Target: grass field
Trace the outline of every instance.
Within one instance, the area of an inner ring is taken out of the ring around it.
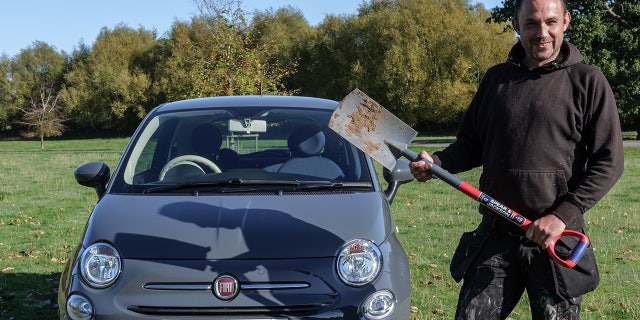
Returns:
[[[47,141],[44,150],[39,150],[39,141],[0,141],[0,319],[56,319],[58,278],[69,254],[78,240],[97,198],[93,190],[76,184],[72,174],[77,165],[90,161],[105,161],[113,170],[127,139],[92,139]],[[453,319],[459,285],[450,278],[448,268],[450,259],[461,232],[474,229],[479,219],[476,203],[440,181],[434,181],[424,184],[413,182],[402,186],[392,206],[401,238],[411,262],[413,319]],[[599,263],[601,282],[597,290],[584,296],[582,319],[640,319],[640,206],[636,196],[640,191],[640,148],[627,148],[625,154],[626,170],[622,178],[609,195],[586,215],[587,226]],[[511,315],[512,319],[530,319],[526,297]],[[472,184],[477,185],[479,169],[458,176]]]

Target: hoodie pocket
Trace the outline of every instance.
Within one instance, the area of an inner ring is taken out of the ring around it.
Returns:
[[[520,213],[532,218],[534,218],[551,210],[568,191],[567,181],[564,171],[560,170],[506,170],[492,173],[487,172],[483,172],[480,183],[482,191]]]
[[[450,271],[451,275],[456,282],[460,282],[464,277],[468,269],[484,246],[486,241],[492,234],[486,233],[482,233],[477,230],[472,232],[464,232],[461,237],[458,245],[453,255],[450,265]]]

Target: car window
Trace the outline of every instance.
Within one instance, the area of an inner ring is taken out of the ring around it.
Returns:
[[[150,169],[157,144],[157,138],[150,140],[146,143],[136,164],[135,169],[134,175],[138,175]]]
[[[150,118],[142,125],[123,159],[123,168],[116,178],[117,190],[138,190],[147,186],[224,181],[243,179],[290,181],[370,182],[365,155],[352,145],[327,127],[331,111],[325,110],[284,108],[278,109],[255,108],[251,109],[218,109],[162,113]]]

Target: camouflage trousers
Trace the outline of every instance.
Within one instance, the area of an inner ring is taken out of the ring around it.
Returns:
[[[484,246],[468,269],[464,277],[464,281],[460,292],[456,314],[456,319],[480,320],[497,319],[506,319],[510,314],[526,290],[530,303],[531,319],[575,320],[579,319],[581,297],[567,300],[557,294],[555,287],[555,280],[552,272],[548,254],[534,243],[521,236],[516,236],[501,234],[493,234],[487,240]]]

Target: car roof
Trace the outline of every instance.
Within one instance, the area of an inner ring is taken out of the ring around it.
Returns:
[[[268,96],[253,95],[249,96],[227,96],[200,98],[176,101],[163,104],[157,107],[153,112],[163,112],[190,109],[202,109],[214,107],[286,107],[300,107],[324,109],[333,110],[338,105],[337,101],[327,99],[299,96]]]

